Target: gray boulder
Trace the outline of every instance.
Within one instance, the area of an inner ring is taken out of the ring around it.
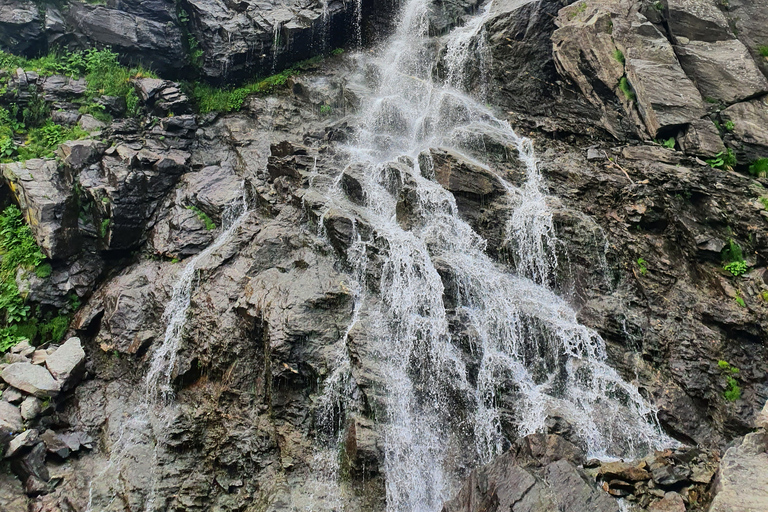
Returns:
[[[4,369],[0,375],[5,382],[12,386],[41,398],[50,398],[56,396],[60,391],[60,386],[47,370],[43,367],[24,362],[18,362],[10,365]]]
[[[38,442],[39,436],[39,432],[35,429],[31,429],[25,431],[14,438],[9,444],[4,456],[8,458],[12,457],[24,448],[33,446]]]
[[[671,34],[676,38],[686,38],[690,40],[712,42],[732,39],[733,35],[728,25],[728,21],[723,13],[717,6],[714,0],[667,0],[668,22]]]
[[[721,101],[727,104],[731,104],[768,92],[768,81],[758,68],[745,46],[737,39],[712,42],[691,41],[684,43],[680,42],[675,48],[681,64],[687,75],[694,81],[704,97]]]
[[[765,453],[768,449],[768,436],[765,431],[761,429],[746,436],[740,445],[732,447],[726,451],[721,463],[715,486],[715,496],[708,512],[762,512],[768,509],[768,457]]]
[[[83,375],[85,367],[85,353],[83,349],[79,338],[74,337],[69,339],[54,352],[47,357],[45,363],[48,370],[61,387],[62,390],[67,390],[71,388],[79,382]]]
[[[677,141],[684,153],[700,156],[704,158],[712,158],[717,154],[725,150],[725,148],[719,132],[712,121],[705,117],[705,118],[692,121],[688,126],[682,136],[678,137]]]
[[[757,159],[768,157],[768,98],[763,98],[734,104],[721,112],[721,116],[724,120],[733,122],[734,129],[727,140],[727,145],[734,148],[738,159],[742,163],[749,163]]]
[[[67,182],[67,178],[54,160],[31,159],[26,161],[0,165],[3,180],[11,185],[12,190],[40,247],[47,257],[54,259],[65,258],[78,252],[81,242],[78,220],[79,207],[74,192]]]
[[[0,0],[0,49],[19,54],[33,53],[42,50],[45,46],[45,36],[43,30],[43,21],[37,4],[31,0]]]
[[[0,400],[0,430],[6,433],[13,432],[20,432],[23,428],[23,423],[19,408],[14,405]]]
[[[25,421],[29,421],[39,416],[42,411],[42,404],[41,400],[33,396],[29,396],[20,404],[21,416]]]

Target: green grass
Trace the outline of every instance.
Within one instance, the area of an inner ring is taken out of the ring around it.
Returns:
[[[623,77],[619,80],[618,85],[619,89],[629,101],[635,101],[636,97],[627,78]]]
[[[140,67],[128,68],[119,64],[117,54],[108,49],[98,50],[92,49],[81,52],[56,52],[34,59],[28,59],[0,51],[0,68],[11,72],[17,68],[36,72],[42,75],[62,74],[75,78],[85,78],[87,82],[87,91],[79,100],[79,112],[90,114],[102,121],[108,122],[112,119],[96,101],[102,95],[122,97],[126,100],[128,116],[139,115],[139,99],[130,80],[139,77],[155,75]],[[0,162],[23,161],[32,158],[51,157],[59,144],[66,141],[87,137],[88,133],[77,126],[64,126],[53,123],[50,119],[50,107],[41,96],[34,96],[24,105],[12,102],[5,107],[0,107]]]
[[[279,73],[247,83],[240,87],[228,89],[215,87],[204,83],[197,83],[187,84],[186,89],[196,105],[200,114],[205,114],[211,112],[231,112],[240,110],[247,96],[252,95],[264,95],[276,93],[283,89],[291,77],[297,75],[320,62],[323,57],[316,57],[299,63]]]
[[[24,339],[28,339],[21,328],[30,318],[30,307],[16,285],[16,275],[19,268],[45,274],[50,265],[44,263],[45,257],[35,241],[30,227],[26,224],[18,207],[13,205],[6,208],[0,215],[0,253],[2,257],[0,264],[0,354]]]
[[[758,47],[758,51],[762,57],[768,57],[768,45],[764,45],[766,46],[762,46]]]
[[[768,158],[762,158],[753,162],[749,167],[749,173],[757,177],[761,177],[763,178],[768,177]]]
[[[738,368],[723,360],[718,360],[718,366],[726,377],[727,388],[723,395],[727,401],[732,402],[741,398],[741,388],[735,377],[739,372]]]
[[[613,58],[619,62],[623,65],[625,65],[625,57],[623,53],[620,49],[617,48],[613,53]]]

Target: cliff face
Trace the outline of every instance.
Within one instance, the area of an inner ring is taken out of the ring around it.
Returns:
[[[390,370],[376,338],[388,272],[393,242],[381,242],[368,210],[367,169],[347,165],[350,147],[359,135],[361,107],[385,78],[358,54],[344,54],[313,65],[272,95],[247,97],[239,113],[199,115],[177,82],[137,77],[132,82],[139,101],[135,118],[114,106],[114,119],[103,123],[77,111],[87,86],[81,79],[14,69],[0,75],[7,84],[0,102],[5,107],[44,98],[56,119],[77,123],[91,136],[62,144],[55,158],[1,164],[4,201],[19,204],[51,268],[50,277],[18,276],[28,286],[27,301],[45,308],[77,309],[68,331],[80,339],[86,355],[84,379],[24,415],[29,391],[6,379],[0,418],[0,446],[14,443],[0,489],[3,510],[384,510],[391,495],[387,483]],[[726,488],[714,506],[723,511],[760,479],[715,473],[721,449],[748,433],[745,443],[724,457],[732,471],[745,456],[762,463],[764,430],[749,435],[766,400],[768,317],[768,182],[759,165],[768,155],[767,13],[758,1],[571,1],[498,1],[476,18],[469,2],[430,3],[428,55],[435,81],[452,80],[449,29],[455,24],[469,26],[472,56],[452,86],[487,93],[491,107],[533,140],[554,229],[552,273],[540,279],[577,311],[579,321],[605,339],[608,363],[658,409],[658,422],[669,436],[695,449],[675,446],[619,467],[586,459],[587,443],[568,419],[551,413],[545,432],[520,437],[520,388],[500,381],[495,391],[504,453],[485,466],[467,454],[465,425],[475,405],[452,389],[450,419],[457,427],[442,441],[452,454],[458,486],[443,510],[619,510],[613,494],[644,510],[705,510],[713,492]],[[199,76],[217,83],[265,73],[336,47],[372,39],[371,31],[388,25],[394,5],[364,2],[267,6],[251,2],[130,2],[39,4],[5,0],[0,6],[0,46],[15,53],[35,53],[60,43],[73,49],[109,44],[127,62],[141,62],[172,78],[194,65]],[[381,183],[397,201],[396,222],[406,232],[422,229],[424,198],[418,195],[416,163],[453,197],[458,215],[487,242],[484,250],[500,268],[525,274],[527,264],[505,226],[516,210],[505,194],[524,189],[529,173],[517,148],[466,123],[484,150],[467,156],[442,148],[387,163]],[[445,257],[433,261],[450,334],[473,385],[481,373],[470,309],[460,307],[466,290]],[[34,352],[23,347],[6,355],[4,364],[34,362]],[[440,113],[461,118],[466,108],[447,101]],[[394,104],[388,123],[406,126]],[[79,447],[64,454],[60,445],[74,439]],[[418,392],[431,398],[428,374]]]

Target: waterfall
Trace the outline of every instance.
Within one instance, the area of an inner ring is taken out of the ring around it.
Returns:
[[[361,56],[372,92],[361,107],[355,140],[343,147],[349,153],[349,166],[366,169],[362,182],[366,204],[356,210],[375,233],[362,244],[376,248],[383,262],[376,300],[365,292],[365,258],[348,258],[358,279],[358,299],[368,314],[369,329],[384,376],[384,411],[376,411],[384,442],[387,511],[396,512],[437,512],[454,491],[463,467],[489,461],[511,442],[502,425],[510,407],[499,402],[503,396],[512,401],[515,435],[546,431],[547,417],[558,416],[568,420],[591,457],[631,457],[671,443],[660,431],[652,406],[608,365],[605,343],[598,334],[579,323],[574,310],[551,290],[558,262],[553,248],[557,241],[532,142],[518,135],[478,99],[464,92],[466,68],[482,45],[483,27],[492,10],[489,5],[474,19],[445,37],[447,81],[436,80],[436,55],[428,34],[429,0],[408,0],[402,7],[395,33],[378,52]],[[518,188],[505,181],[500,171],[477,161],[503,181],[511,211],[504,240],[513,254],[515,273],[486,255],[486,242],[461,218],[454,196],[431,178],[427,160],[418,158],[428,148],[448,147],[476,161],[484,157],[486,139],[511,150],[526,169],[526,181]],[[407,185],[416,199],[407,228],[398,221],[398,198],[391,185],[394,180],[400,190]],[[451,312],[444,302],[445,282],[455,289],[457,304]],[[470,354],[451,328],[451,318],[460,318]],[[326,394],[338,396],[332,389],[344,380],[337,374],[326,381]]]
[[[171,382],[195,283],[196,272],[199,264],[231,241],[232,236],[248,215],[247,201],[245,195],[227,206],[222,214],[222,231],[210,245],[188,261],[177,277],[163,315],[166,326],[162,343],[154,350],[149,369],[143,380],[143,396],[133,410],[127,412],[128,419],[121,424],[117,437],[111,448],[108,463],[102,472],[92,480],[89,486],[89,497],[86,512],[94,511],[94,482],[106,479],[116,482],[123,482],[119,475],[123,463],[130,463],[133,450],[154,444],[152,470],[148,495],[144,505],[144,511],[151,512],[155,510],[154,503],[157,481],[157,455],[160,444],[153,432],[164,429],[169,419],[174,396]],[[107,506],[117,499],[118,493],[114,491],[110,500],[98,510],[107,510]]]

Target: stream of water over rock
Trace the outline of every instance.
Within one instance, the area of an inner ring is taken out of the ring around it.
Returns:
[[[395,32],[380,51],[359,56],[365,87],[372,91],[361,107],[355,140],[345,147],[351,157],[347,169],[364,169],[361,180],[365,199],[360,216],[374,231],[368,239],[360,237],[347,256],[359,277],[365,275],[365,246],[375,247],[385,262],[375,292],[358,282],[358,308],[366,311],[384,381],[384,413],[378,418],[383,436],[387,508],[390,512],[435,512],[450,497],[464,469],[489,461],[510,443],[501,426],[511,404],[517,436],[546,430],[546,420],[557,415],[568,422],[592,457],[631,457],[671,443],[660,431],[652,406],[608,365],[605,344],[597,333],[578,323],[575,311],[550,289],[558,263],[554,250],[556,238],[532,142],[518,134],[465,89],[474,80],[464,75],[469,63],[482,70],[484,22],[493,7],[489,5],[467,24],[444,37],[444,80],[435,78],[439,60],[429,33],[430,1],[408,0],[402,7]],[[434,180],[429,148],[449,148],[499,177],[512,210],[506,229],[508,247],[514,256],[516,274],[486,255],[486,243],[460,216],[454,196]],[[527,177],[519,188],[506,181],[502,170],[482,162],[488,142],[508,148],[523,165]],[[398,192],[407,188],[414,199],[407,223],[401,220]],[[326,385],[326,393],[343,402],[344,380],[336,372]],[[456,307],[445,305],[446,284],[456,290]],[[462,341],[451,328],[451,317],[462,319]],[[340,207],[344,207],[342,194],[330,192]],[[514,403],[499,404],[502,393]],[[473,84],[475,94],[483,88]]]
[[[163,430],[171,416],[174,394],[171,382],[197,276],[199,264],[230,242],[233,235],[248,215],[247,199],[244,194],[242,198],[227,206],[222,214],[222,231],[211,244],[187,262],[177,277],[163,315],[166,326],[162,343],[153,351],[149,369],[143,380],[143,396],[136,407],[126,412],[125,419],[120,425],[115,441],[111,446],[109,459],[106,466],[90,485],[87,512],[106,510],[120,496],[128,496],[120,473],[125,465],[136,465],[136,458],[147,454],[141,451],[148,446],[155,446],[148,465],[151,469],[151,474],[147,476],[147,496],[142,509],[148,512],[155,511],[155,495],[158,483],[157,466],[157,451],[161,447],[154,432]],[[106,483],[111,495],[98,495],[94,491],[94,483],[100,480]],[[148,467],[145,460],[141,467]]]

